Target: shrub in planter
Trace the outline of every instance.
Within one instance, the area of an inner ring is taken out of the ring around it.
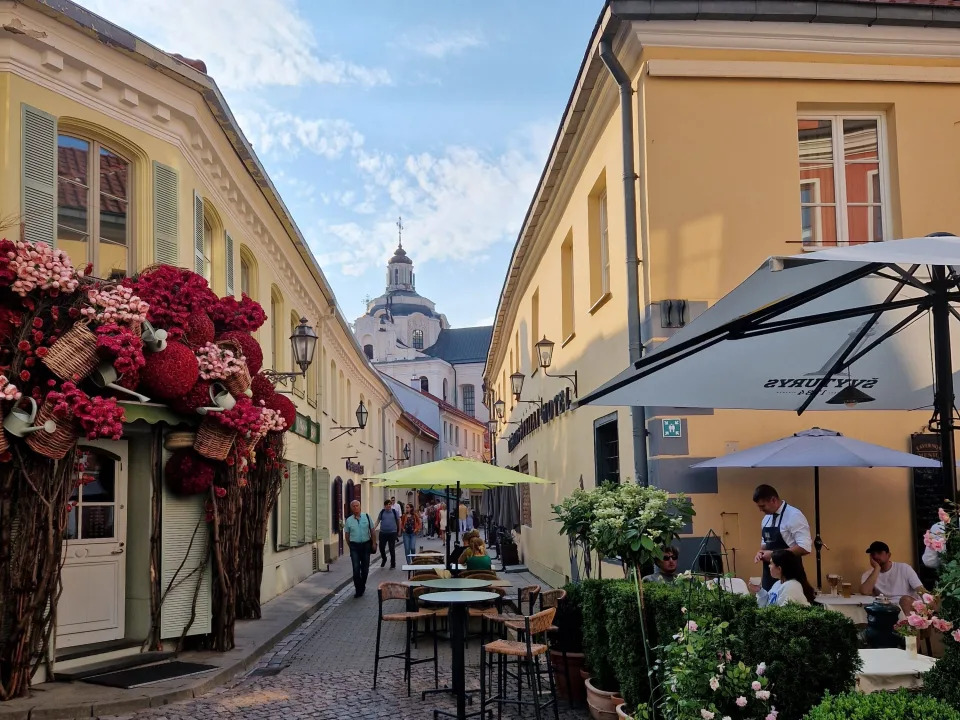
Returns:
[[[828,696],[805,716],[807,720],[960,720],[960,714],[947,704],[933,698],[901,690],[894,693],[878,692],[865,695],[857,693],[850,693],[837,696]]]
[[[554,623],[558,630],[551,645],[551,649],[562,650],[569,653],[583,653],[583,621],[581,584],[569,583],[564,588],[567,596],[558,608]]]
[[[605,599],[605,586],[613,581],[607,580],[586,580],[580,583],[581,604],[583,620],[583,643],[587,666],[592,674],[593,685],[602,690],[612,691],[617,689],[617,681],[611,661],[611,653],[607,630]]]
[[[931,670],[924,675],[923,694],[932,697],[947,703],[955,709],[960,709],[960,656],[960,645],[948,636],[944,636],[945,651],[943,657],[939,659]]]

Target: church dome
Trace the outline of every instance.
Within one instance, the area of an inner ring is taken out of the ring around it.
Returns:
[[[389,261],[389,264],[412,264],[412,260],[408,257],[406,251],[402,247],[402,245],[399,245],[393,256]]]

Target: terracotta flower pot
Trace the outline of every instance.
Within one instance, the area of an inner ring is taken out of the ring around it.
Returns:
[[[557,694],[561,698],[576,704],[582,702],[586,696],[584,681],[589,674],[583,670],[584,653],[566,652],[566,666],[564,666],[564,655],[558,650],[550,649],[550,661],[553,668]],[[569,676],[569,688],[567,680]]]
[[[590,716],[595,720],[612,720],[617,717],[616,707],[620,700],[617,696],[619,691],[604,691],[598,689],[592,684],[592,678],[586,680],[585,685]]]
[[[617,717],[622,720],[633,720],[633,716],[629,715],[626,711],[626,704],[621,702],[616,708]]]

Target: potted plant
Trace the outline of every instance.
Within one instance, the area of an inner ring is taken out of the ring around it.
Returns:
[[[550,660],[554,674],[558,696],[568,700],[572,703],[577,703],[585,699],[585,678],[583,674],[585,658],[583,644],[583,617],[579,584],[570,583],[564,587],[567,595],[557,608],[554,624],[557,630],[553,635],[550,651]]]

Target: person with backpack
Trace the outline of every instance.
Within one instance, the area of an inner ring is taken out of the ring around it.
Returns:
[[[383,507],[379,514],[374,530],[380,529],[379,534],[379,551],[382,559],[381,568],[386,566],[386,548],[389,547],[391,565],[391,569],[395,569],[396,565],[395,558],[395,545],[399,532],[399,517],[393,508],[390,500],[385,500]]]
[[[353,573],[353,581],[355,588],[355,598],[361,597],[364,593],[369,571],[370,557],[374,546],[373,531],[374,527],[368,514],[366,513],[361,514],[361,504],[357,499],[350,503],[351,515],[346,519],[343,528],[349,544]]]
[[[415,553],[415,546],[416,538],[422,527],[420,516],[415,510],[413,504],[407,504],[406,511],[401,517],[400,521],[404,550],[404,559],[406,563],[412,563],[410,556]]]

